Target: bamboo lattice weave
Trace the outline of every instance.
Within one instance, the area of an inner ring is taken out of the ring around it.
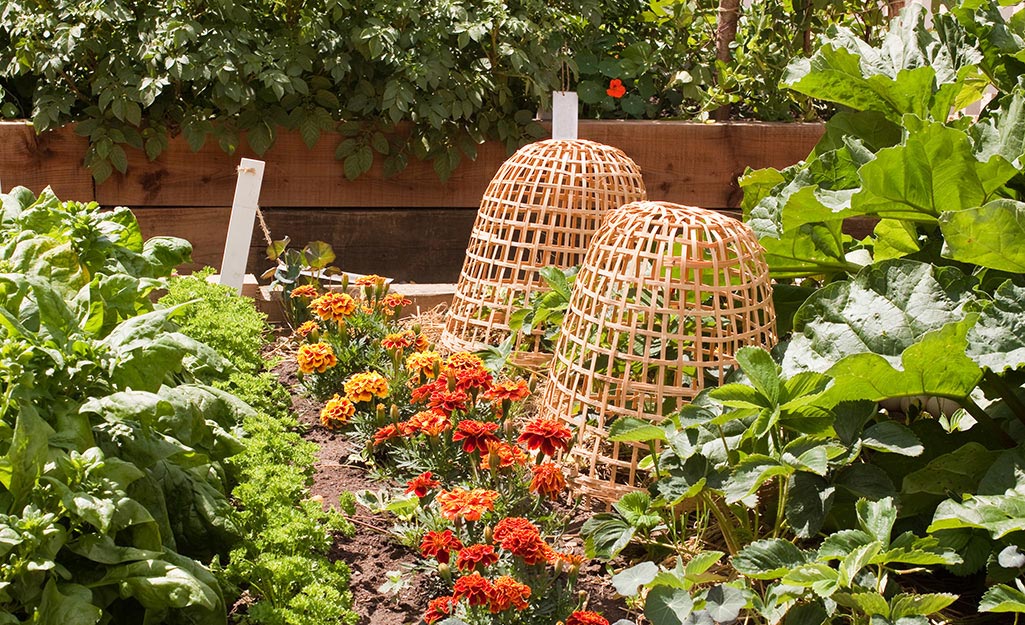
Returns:
[[[523,305],[543,283],[538,270],[550,266],[566,269],[580,264],[593,234],[608,211],[634,201],[645,199],[646,193],[639,167],[619,149],[586,140],[547,140],[524,146],[502,165],[485,191],[470,238],[464,263],[440,345],[449,350],[478,349],[486,345],[497,345],[509,335],[508,316]]]
[[[771,346],[775,341],[775,321],[768,270],[762,249],[749,227],[720,213],[668,203],[638,202],[612,212],[594,237],[578,275],[550,371],[550,380],[541,404],[543,413],[577,428],[577,441],[568,458],[581,469],[575,483],[582,492],[610,502],[637,486],[643,476],[636,466],[649,450],[643,445],[607,441],[608,426],[616,419],[628,416],[658,423],[708,386],[721,384],[736,350],[747,345]]]

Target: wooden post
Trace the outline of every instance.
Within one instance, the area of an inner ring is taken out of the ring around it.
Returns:
[[[238,177],[229,222],[225,248],[220,270],[220,283],[232,287],[241,294],[246,269],[265,165],[265,161],[243,158],[238,169]]]
[[[727,64],[733,59],[730,51],[730,45],[736,38],[740,12],[740,0],[720,0],[718,10],[716,34],[716,55],[717,61]],[[717,121],[727,121],[730,116],[730,107],[728,103],[716,109],[714,116]],[[719,81],[718,71],[715,79]]]

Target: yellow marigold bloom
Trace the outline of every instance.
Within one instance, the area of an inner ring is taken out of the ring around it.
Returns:
[[[389,293],[382,301],[383,306],[390,308],[397,308],[410,305],[412,301],[401,294],[395,293]]]
[[[414,342],[414,349],[419,352],[423,352],[427,350],[430,346],[429,342],[427,338],[424,334],[421,333],[416,335]]]
[[[320,329],[318,324],[314,321],[306,321],[297,328],[294,333],[298,336],[304,338],[308,336],[312,333]]]
[[[336,394],[325,404],[320,413],[320,419],[323,426],[331,430],[339,429],[343,425],[355,414],[355,405],[347,398]]]
[[[406,359],[405,363],[406,367],[414,376],[421,375],[428,379],[434,377],[434,368],[436,363],[440,362],[441,358],[437,352],[429,351],[411,353]]]
[[[341,293],[329,292],[314,300],[311,304],[311,308],[316,315],[322,319],[326,320],[341,321],[355,311],[357,305],[355,299],[346,293]]]
[[[449,356],[445,363],[446,367],[453,370],[484,369],[484,364],[480,357],[468,352],[456,352]]]
[[[352,375],[344,384],[344,389],[347,397],[353,402],[362,402],[371,401],[375,396],[379,398],[384,398],[388,396],[388,384],[386,379],[378,373],[374,372],[363,372]]]
[[[294,288],[291,292],[291,297],[296,298],[310,298],[308,299],[316,298],[319,294],[316,286],[309,284],[303,285]]]
[[[325,343],[320,342],[313,344],[305,344],[300,347],[297,354],[297,361],[300,373],[309,374],[314,372],[323,373],[328,369],[334,367],[337,363],[337,359],[330,345]]]
[[[373,286],[379,283],[383,283],[385,279],[381,276],[374,274],[370,274],[357,278],[353,283],[358,286]]]
[[[388,334],[382,339],[381,344],[385,349],[396,349],[400,350],[408,348],[414,345],[415,339],[414,333],[409,330],[398,333]]]

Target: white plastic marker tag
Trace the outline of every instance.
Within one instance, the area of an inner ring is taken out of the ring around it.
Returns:
[[[243,158],[238,169],[238,175],[233,203],[231,211],[224,253],[220,270],[220,283],[231,287],[241,294],[247,264],[265,165],[264,161]]]
[[[553,94],[552,139],[578,139],[578,96],[576,92],[568,91],[555,91]]]

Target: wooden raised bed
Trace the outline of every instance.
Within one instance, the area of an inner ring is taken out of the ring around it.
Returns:
[[[379,160],[367,174],[352,182],[345,180],[341,162],[333,158],[340,136],[326,136],[310,151],[295,132],[281,132],[274,146],[261,157],[244,148],[228,156],[211,139],[199,152],[192,152],[180,137],[171,141],[168,150],[152,163],[140,151],[130,150],[128,175],[116,174],[98,186],[81,164],[88,144],[69,127],[39,136],[24,123],[0,123],[0,182],[5,190],[20,184],[37,191],[50,184],[62,199],[94,200],[104,206],[125,205],[135,210],[146,236],[167,235],[181,236],[193,242],[195,264],[219,266],[235,180],[235,168],[241,156],[267,160],[260,203],[273,237],[289,236],[296,245],[320,239],[334,245],[340,266],[354,272],[387,274],[397,279],[421,282],[454,282],[458,276],[475,213],[485,187],[508,153],[503,145],[491,142],[480,146],[477,161],[465,161],[446,182],[439,181],[431,163],[412,161],[406,170],[391,179],[382,176]],[[735,180],[747,167],[786,166],[804,158],[824,131],[821,124],[580,121],[579,136],[623,149],[642,169],[650,198],[716,209],[737,208],[742,196]],[[260,273],[270,265],[263,255],[263,236],[256,232],[249,259],[249,272]]]

